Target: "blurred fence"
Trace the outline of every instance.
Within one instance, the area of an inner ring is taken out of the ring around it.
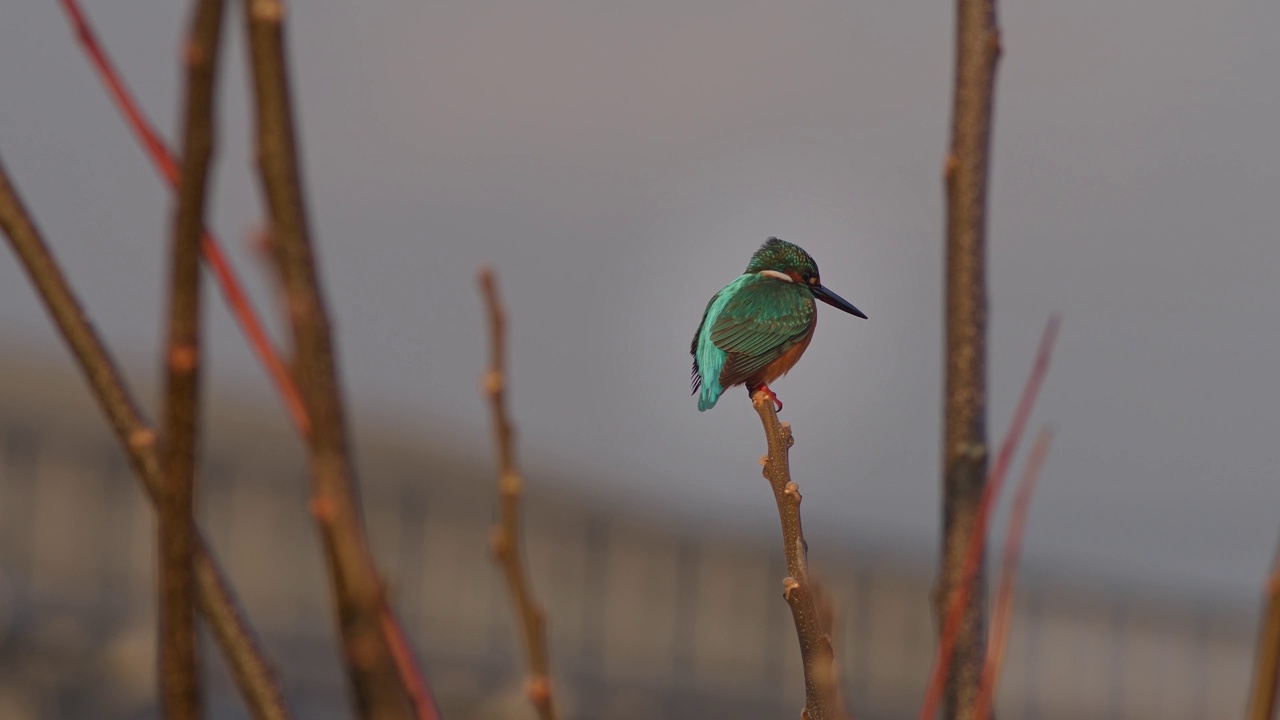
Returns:
[[[795,718],[804,698],[793,626],[779,592],[785,571],[774,542],[659,527],[618,507],[579,504],[548,489],[529,498],[528,538],[535,587],[548,609],[555,676],[572,718]],[[9,377],[0,366],[0,718],[142,718],[152,714],[154,556],[151,511],[93,407],[79,397],[74,380],[65,391],[36,376]],[[1123,587],[1088,587],[1067,578],[1029,580],[1019,600],[998,708],[1005,717],[1210,719],[1241,715],[1252,653],[1253,613],[1236,607],[1132,595]],[[507,596],[487,556],[492,480],[490,467],[449,450],[377,441],[361,443],[365,514],[395,602],[422,655],[447,718],[523,717],[518,656]],[[201,524],[286,680],[287,691],[304,718],[346,717],[345,686],[339,671],[321,554],[305,508],[308,486],[297,444],[283,429],[268,430],[251,411],[214,412],[201,487]],[[929,567],[863,551],[848,559],[824,550],[814,565],[838,603],[837,652],[851,705],[859,719],[909,716],[918,706],[933,650]],[[211,642],[206,644],[214,717],[243,717],[244,713]]]

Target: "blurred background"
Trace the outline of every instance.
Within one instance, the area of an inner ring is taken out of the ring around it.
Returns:
[[[486,342],[473,270],[494,262],[511,308],[512,402],[531,487],[535,580],[552,616],[553,649],[580,713],[672,717],[743,703],[738,718],[796,711],[800,699],[794,639],[779,592],[776,516],[758,469],[762,433],[740,390],[703,415],[688,394],[688,344],[706,302],[771,234],[799,243],[816,257],[825,283],[868,313],[868,322],[827,313],[803,363],[776,386],[798,441],[793,455],[815,570],[829,578],[841,607],[850,702],[864,716],[915,707],[934,633],[927,610],[938,523],[942,206],[940,170],[949,114],[953,29],[950,3],[655,2],[647,3],[313,2],[292,7],[291,43],[313,218],[357,428],[370,528],[435,682],[458,714],[500,712],[519,689],[506,602],[483,555],[493,470],[484,405],[476,389]],[[1005,4],[997,98],[990,233],[992,436],[1002,434],[1046,316],[1062,309],[1066,324],[1036,418],[1059,429],[1028,523],[1026,584],[1000,707],[1027,717],[1217,717],[1242,708],[1257,599],[1277,538],[1280,331],[1280,189],[1278,5],[1260,0],[1213,5],[1180,0]],[[0,562],[0,717],[146,717],[151,710],[151,525],[140,496],[16,261],[0,260]],[[144,397],[157,379],[169,198],[107,99],[54,2],[7,8],[0,30],[0,152],[99,325]],[[310,718],[344,713],[299,453],[269,386],[220,303],[208,302],[210,411],[203,522]],[[270,320],[279,320],[270,285],[249,241],[262,217],[251,160],[242,37],[233,20],[223,70],[213,223]],[[185,6],[117,0],[85,3],[109,50],[159,128],[175,129]],[[685,607],[708,608],[694,628],[677,626]],[[227,693],[225,717],[243,712]]]

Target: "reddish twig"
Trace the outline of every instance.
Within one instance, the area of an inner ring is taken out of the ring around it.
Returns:
[[[303,402],[285,364],[281,359],[216,237],[205,229],[201,236],[201,251],[219,286],[230,310],[244,333],[249,344],[268,373],[280,394],[293,423],[306,433],[309,423]],[[176,191],[180,177],[178,163],[145,115],[106,53],[77,0],[59,0],[90,61],[129,126],[164,180]]]
[[[195,514],[195,479],[200,399],[200,260],[199,241],[205,213],[208,173],[214,138],[214,97],[224,5],[222,0],[196,0],[184,58],[187,69],[183,166],[173,224],[171,251],[172,272],[169,311],[163,429],[160,439],[164,486],[157,527],[160,563],[159,634],[158,659],[162,706],[165,717],[193,720],[202,716],[194,594],[194,553],[197,541]]]
[[[1004,657],[1011,620],[1014,593],[1027,516],[1036,483],[1051,446],[1053,433],[1047,428],[1042,428],[1034,443],[1023,474],[1017,487],[1004,546],[1000,581],[992,617],[992,624],[987,656],[974,714],[975,720],[986,720],[990,713]]]
[[[1258,636],[1252,684],[1247,715],[1248,720],[1271,720],[1275,717],[1277,702],[1277,685],[1280,680],[1280,549],[1278,549],[1272,570],[1266,585],[1265,605]]]
[[[549,667],[545,613],[535,600],[525,564],[520,526],[520,506],[523,481],[515,460],[514,430],[506,406],[506,315],[492,270],[486,267],[479,271],[479,281],[489,318],[491,359],[489,368],[483,377],[482,384],[489,401],[499,464],[499,517],[491,535],[491,547],[495,561],[502,569],[523,634],[528,676],[525,692],[541,720],[553,720],[557,717]]]
[[[292,422],[305,440],[310,434],[310,422],[296,384],[266,331],[216,237],[206,230],[201,234],[201,250],[232,314],[280,394]],[[76,0],[60,0],[77,36],[111,96],[162,177],[176,190],[179,174],[176,161],[135,100],[109,58]],[[407,635],[395,614],[386,605],[381,624],[385,632],[403,683],[414,704],[418,720],[435,720],[439,714],[435,700],[412,654]]]
[[[321,289],[306,213],[284,41],[284,8],[279,0],[247,0],[245,13],[257,128],[257,157],[271,224],[271,236],[285,291],[296,356],[297,381],[311,425],[309,444],[313,486],[311,507],[322,534],[346,663],[358,711],[367,718],[409,717],[404,686],[382,623],[387,607],[384,589],[371,554],[360,515],[356,481],[349,453],[343,401],[338,379],[329,319]]]
[[[802,498],[795,483],[791,479],[789,464],[789,451],[794,443],[790,425],[778,421],[774,403],[767,392],[762,390],[753,394],[752,401],[765,429],[768,452],[761,460],[764,475],[773,491],[779,514],[783,538],[783,548],[789,575],[784,580],[784,598],[792,611],[801,653],[806,692],[806,701],[801,720],[835,720],[845,717],[839,698],[840,693],[831,638],[820,619],[809,577],[807,562],[807,545],[804,539],[799,509]]]
[[[124,115],[127,122],[138,136],[144,147],[167,181],[176,188],[180,173],[177,163],[160,137],[152,128],[111,62],[79,5],[77,0],[60,0],[78,38],[109,92]]]
[[[1033,367],[1025,385],[1009,428],[984,486],[969,544],[966,549],[956,590],[945,609],[938,649],[930,675],[920,716],[921,720],[934,720],[944,690],[947,686],[960,627],[975,587],[985,545],[987,523],[1013,456],[1019,444],[1049,366],[1054,344],[1060,324],[1060,316],[1054,313],[1046,324]],[[975,684],[974,691],[975,701],[977,688]]]
[[[154,430],[148,425],[124,383],[115,363],[94,327],[0,163],[0,223],[22,265],[80,367],[153,505],[159,508],[164,490]],[[291,716],[280,692],[276,674],[260,648],[226,580],[203,540],[198,539],[194,553],[198,601],[250,710],[258,720],[288,720]]]
[[[406,634],[384,595],[380,616],[381,627],[401,682],[412,706],[416,720],[440,720],[440,712],[435,698],[425,680],[425,674],[418,664]]]

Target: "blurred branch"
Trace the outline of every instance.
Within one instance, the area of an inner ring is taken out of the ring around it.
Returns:
[[[920,720],[935,720],[939,703],[960,654],[958,644],[962,642],[961,635],[962,621],[981,580],[979,572],[985,550],[987,525],[1012,459],[1028,422],[1041,386],[1047,373],[1061,319],[1055,314],[1050,317],[1042,334],[1034,363],[993,466],[984,484],[973,523],[975,527],[961,561],[957,579],[956,592],[944,608],[938,649],[926,688]],[[972,713],[973,706],[967,706],[964,711]],[[974,701],[978,689],[974,687]]]
[[[154,506],[159,506],[164,491],[154,431],[144,420],[134,399],[129,395],[112,358],[94,329],[0,162],[0,225],[57,327],[72,352]],[[292,716],[282,698],[274,669],[268,664],[223,575],[203,541],[198,539],[194,552],[198,601],[223,651],[235,679],[251,711],[258,720],[287,720]]]
[[[280,394],[291,421],[304,439],[310,434],[310,421],[295,382],[268,335],[216,237],[206,230],[201,234],[201,249],[206,262],[213,273],[231,313]],[[60,0],[65,11],[92,65],[155,166],[172,188],[178,189],[179,176],[177,162],[128,90],[109,58],[76,0]],[[439,716],[435,700],[414,657],[402,625],[384,601],[381,623],[403,684],[411,697],[418,720],[433,720]]]
[[[990,715],[1005,653],[1012,614],[1014,593],[1027,516],[1035,486],[1051,446],[1053,434],[1048,428],[1042,428],[1038,434],[1017,488],[1004,546],[1000,582],[992,618],[992,626],[987,656],[974,714],[975,720],[986,720]]]
[[[758,391],[752,395],[752,402],[762,422],[767,440],[768,454],[762,458],[763,474],[773,490],[782,528],[784,553],[789,575],[784,581],[784,598],[791,609],[798,637],[804,672],[806,699],[802,720],[834,720],[845,717],[839,702],[839,687],[834,667],[834,652],[830,636],[824,628],[816,606],[807,566],[807,545],[803,536],[799,507],[802,499],[797,484],[791,481],[789,465],[789,450],[795,442],[789,424],[779,422],[774,404],[766,392]]]
[[[1248,720],[1270,720],[1275,717],[1277,694],[1277,685],[1280,680],[1280,549],[1277,549],[1275,561],[1267,583],[1266,600],[1258,636],[1252,686],[1247,715]]]
[[[969,594],[956,643],[954,669],[947,683],[945,718],[966,718],[976,696],[982,667],[985,638],[985,576],[980,557],[973,584],[964,581],[967,548],[982,536],[976,523],[986,474],[986,349],[987,303],[985,272],[986,222],[989,153],[995,70],[1000,48],[994,0],[957,0],[955,73],[951,141],[944,172],[947,193],[945,379],[943,463],[943,545],[936,600],[939,628],[960,593]]]
[[[213,273],[228,306],[251,347],[279,392],[292,422],[306,434],[309,423],[301,398],[285,366],[215,236],[205,229],[201,236],[201,249],[206,262]],[[131,129],[147,153],[155,167],[172,189],[178,190],[180,175],[178,163],[130,93],[105,51],[77,0],[60,0],[69,20],[91,63]]]
[[[489,399],[499,462],[499,520],[492,532],[491,541],[494,558],[503,571],[518,620],[523,631],[528,675],[526,692],[541,720],[553,720],[557,717],[549,670],[545,614],[534,598],[524,561],[520,517],[520,505],[523,481],[515,461],[514,432],[506,407],[506,314],[500,299],[494,274],[489,267],[479,271],[479,281],[489,317],[491,357],[490,367],[483,377],[483,387]]]
[[[426,681],[425,674],[418,665],[406,633],[384,594],[383,600],[380,610],[380,625],[401,683],[411,703],[414,715],[417,720],[439,720],[440,714],[436,700]]]
[[[173,226],[171,249],[172,270],[169,310],[164,417],[160,442],[164,481],[157,528],[160,588],[158,665],[161,689],[161,706],[167,718],[195,719],[201,716],[200,675],[195,617],[193,560],[197,539],[195,512],[195,479],[200,397],[200,292],[199,241],[205,213],[208,171],[214,138],[214,93],[224,6],[222,0],[196,0],[184,58],[187,68],[183,168]]]
[[[313,486],[312,509],[323,538],[346,661],[359,713],[366,718],[409,717],[404,688],[382,622],[387,608],[383,585],[378,575],[360,517],[357,488],[350,460],[342,397],[338,382],[331,330],[319,282],[305,210],[284,44],[284,8],[280,0],[246,0],[246,23],[257,120],[257,155],[265,194],[293,332],[297,381],[311,425],[309,444]]]

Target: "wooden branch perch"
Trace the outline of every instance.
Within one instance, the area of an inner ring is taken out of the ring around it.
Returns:
[[[171,277],[163,428],[160,438],[164,483],[156,536],[159,556],[159,647],[157,652],[163,714],[168,718],[193,720],[202,716],[198,640],[195,621],[194,554],[197,542],[195,511],[195,480],[200,400],[200,235],[204,223],[208,170],[214,139],[214,92],[224,5],[222,0],[197,0],[184,59],[188,71],[184,137],[183,170],[174,217],[171,248]]]
[[[312,511],[321,530],[347,666],[358,712],[365,718],[397,718],[410,716],[405,691],[381,622],[386,605],[383,587],[370,552],[359,512],[357,487],[349,454],[343,404],[339,386],[330,325],[320,287],[306,214],[284,45],[284,5],[278,0],[246,0],[246,23],[256,110],[258,161],[287,302],[296,355],[295,373],[310,422],[309,449],[313,482]]]
[[[808,575],[807,562],[807,545],[803,536],[799,508],[802,498],[790,476],[789,450],[795,442],[789,424],[779,422],[772,399],[763,390],[752,395],[753,405],[761,419],[767,439],[768,454],[761,459],[763,474],[772,488],[781,521],[784,553],[789,575],[783,580],[784,598],[791,610],[796,628],[803,663],[806,692],[806,701],[801,720],[835,720],[846,716],[839,703],[839,685],[834,669],[834,652],[831,640],[821,623]]]
[[[1012,621],[1013,601],[1026,521],[1035,486],[1051,446],[1053,434],[1048,428],[1042,428],[1034,443],[1016,491],[1008,529],[1004,543],[1001,576],[994,610],[988,651],[974,715],[977,720],[986,720],[990,716],[1006,649],[1009,631]]]
[[[1252,684],[1247,716],[1248,720],[1272,720],[1275,716],[1277,701],[1277,685],[1280,680],[1280,549],[1277,549],[1275,562],[1267,582],[1264,609],[1258,636]]]
[[[489,368],[482,378],[483,389],[489,400],[499,465],[498,497],[499,501],[499,518],[491,534],[491,548],[495,561],[502,570],[512,599],[517,620],[522,630],[528,676],[525,692],[541,720],[556,720],[556,712],[549,665],[545,613],[534,598],[525,563],[520,525],[521,501],[523,481],[515,461],[514,432],[506,407],[506,316],[492,270],[486,267],[479,271],[479,281],[489,318],[491,359]]]
[[[944,173],[947,194],[945,380],[943,466],[943,542],[936,611],[940,630],[956,595],[962,591],[966,552],[977,532],[976,520],[986,475],[986,347],[987,305],[985,267],[988,172],[995,70],[1000,48],[994,0],[957,0],[955,75],[951,140]],[[985,643],[985,574],[980,560],[956,643],[956,654],[947,685],[945,717],[969,720],[980,679]]]
[[[127,389],[114,362],[44,240],[0,162],[0,224],[46,308],[79,365],[120,444],[125,451],[153,506],[159,507],[164,489],[154,431],[147,423]],[[210,625],[249,708],[258,720],[289,720],[291,714],[282,698],[275,672],[263,654],[223,574],[204,542],[198,539],[194,550],[196,582],[200,607]]]

